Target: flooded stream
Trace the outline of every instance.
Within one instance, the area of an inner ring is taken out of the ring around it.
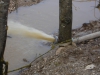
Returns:
[[[15,11],[8,15],[8,24],[10,24],[10,21],[17,22],[23,24],[23,25],[31,27],[37,29],[46,33],[50,35],[54,35],[52,34],[57,33],[59,26],[59,0],[44,0],[38,4],[30,6],[24,7],[22,7],[18,8],[18,12]],[[7,38],[6,48],[5,53],[5,61],[6,59],[9,63],[9,70],[12,70],[23,66],[30,63],[33,60],[38,56],[46,52],[50,49],[50,46],[44,45],[43,46],[43,41],[38,39],[33,38],[29,38],[21,36],[10,34],[8,33],[9,36],[11,36],[11,38]],[[84,22],[89,22],[91,20],[96,20],[96,18],[94,16],[94,8],[95,4],[94,1],[88,2],[74,2],[73,0],[73,28],[77,28],[81,26]],[[95,13],[97,18],[100,18],[100,12],[97,8],[95,11]],[[18,75],[17,73],[13,72],[14,73],[9,73],[9,75]],[[27,62],[23,61],[24,58],[25,60],[26,58]],[[76,6],[76,11],[75,9]]]

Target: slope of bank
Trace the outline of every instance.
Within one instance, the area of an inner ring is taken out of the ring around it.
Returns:
[[[55,48],[51,50],[47,53],[42,56],[32,63],[30,68],[28,68],[22,71],[20,75],[100,75],[100,37],[98,37],[96,38],[84,41],[80,43],[75,44],[74,42],[72,45],[68,44],[62,44],[55,46]],[[82,36],[95,32],[100,31],[100,21],[92,21],[89,23],[84,23],[82,27],[77,29],[73,30],[73,38],[80,37],[78,36]]]

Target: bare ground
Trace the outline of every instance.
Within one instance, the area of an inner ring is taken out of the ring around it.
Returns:
[[[98,37],[96,38],[84,41],[80,43],[75,44],[74,42],[72,45],[68,44],[62,44],[56,45],[54,49],[50,50],[50,51],[39,58],[31,64],[31,67],[24,70],[22,70],[20,75],[100,75],[100,37]],[[74,29],[73,32],[73,38],[74,38],[85,35],[90,34],[90,33],[100,31],[100,21],[92,21],[89,23],[84,23],[82,27],[77,29]]]

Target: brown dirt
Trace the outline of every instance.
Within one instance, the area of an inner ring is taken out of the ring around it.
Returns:
[[[74,42],[72,45],[68,44],[64,44],[56,45],[55,48],[50,51],[42,56],[43,57],[38,58],[36,61],[31,64],[31,67],[24,70],[23,69],[20,75],[100,75],[100,37],[99,37],[97,38],[96,38],[84,41],[80,43],[75,44]],[[100,21],[92,21],[89,23],[84,23],[82,27],[81,28],[75,29],[73,31],[73,38],[74,38],[88,34],[94,32],[100,31]],[[82,34],[83,33],[85,34]]]

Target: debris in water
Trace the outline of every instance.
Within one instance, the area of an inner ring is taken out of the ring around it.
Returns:
[[[23,58],[24,63],[25,62],[30,62],[25,58]]]

